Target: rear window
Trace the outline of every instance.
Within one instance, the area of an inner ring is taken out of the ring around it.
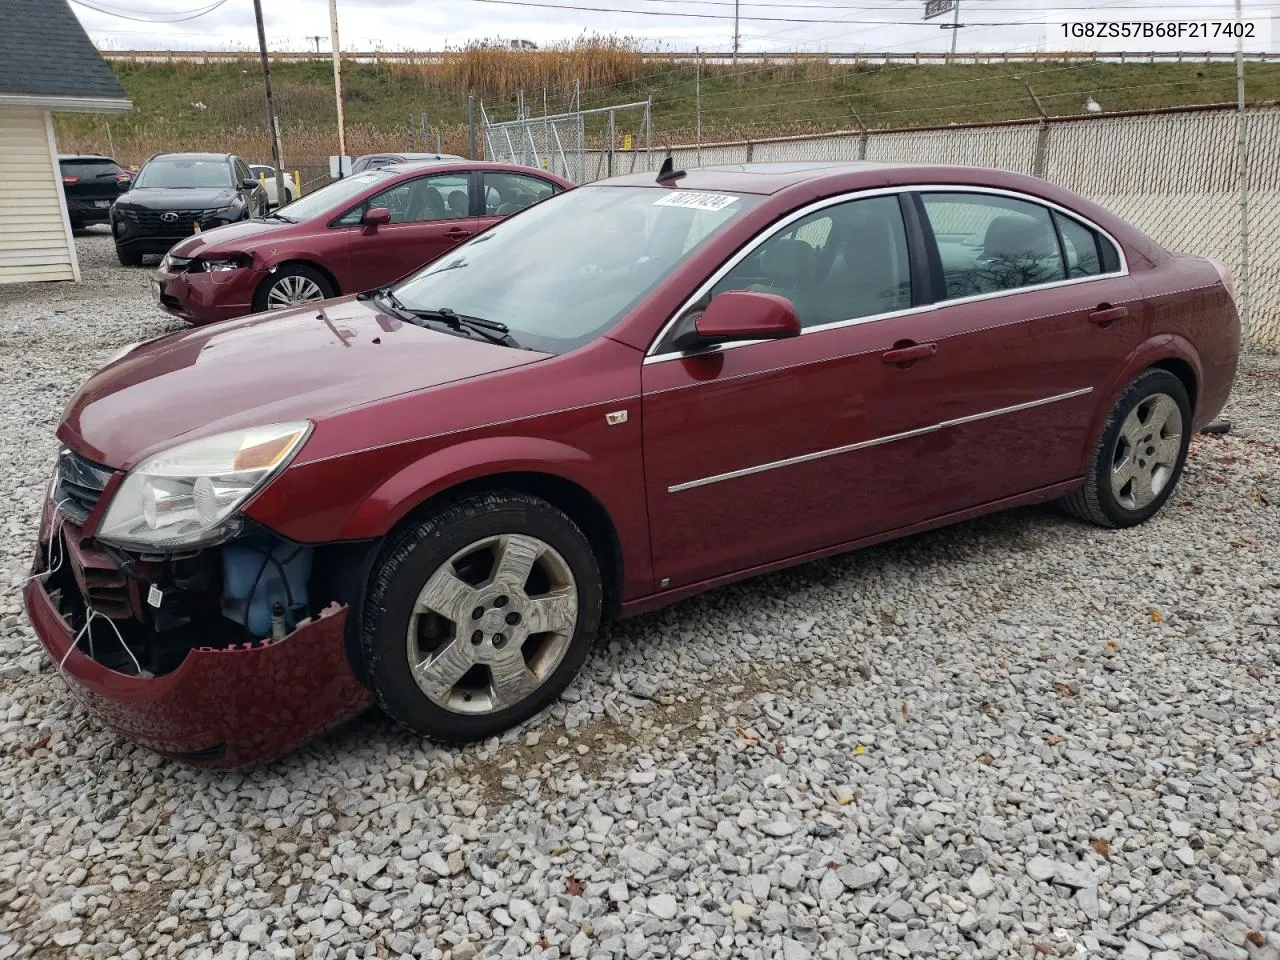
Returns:
[[[73,176],[83,179],[91,179],[101,177],[113,177],[123,172],[122,168],[112,160],[97,158],[88,158],[84,159],[64,159],[59,161],[61,172],[64,176]]]

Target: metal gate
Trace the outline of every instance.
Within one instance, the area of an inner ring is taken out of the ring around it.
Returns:
[[[481,103],[486,159],[542,168],[579,183],[615,174],[648,169],[653,136],[651,100],[586,109],[576,109],[556,115],[521,116],[509,121],[492,121]],[[637,119],[639,130],[627,133],[622,128],[631,117]],[[593,169],[588,169],[587,159],[588,151],[592,154]]]

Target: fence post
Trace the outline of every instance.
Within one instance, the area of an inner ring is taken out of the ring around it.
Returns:
[[[1237,102],[1237,141],[1239,186],[1241,271],[1240,280],[1242,340],[1245,344],[1250,344],[1252,331],[1250,276],[1250,236],[1247,123],[1243,50],[1243,30],[1237,29],[1235,63]],[[1241,0],[1235,0],[1234,8],[1237,28],[1241,26]]]
[[[695,137],[697,164],[700,168],[702,163],[701,158],[701,122],[702,118],[701,105],[701,73],[702,61],[700,48],[696,48],[696,63],[695,86],[696,112]]]
[[[858,160],[866,160],[868,142],[868,133],[867,129],[861,120],[860,116],[854,107],[850,106],[850,110],[859,129],[860,133],[858,144]]]
[[[1035,92],[1028,82],[1021,76],[1014,77],[1023,84],[1035,105],[1039,118],[1032,175],[1043,178],[1046,159],[1048,128],[1048,116]]]
[[[476,160],[477,144],[475,106],[475,99],[474,95],[469,95],[467,102],[467,116],[469,143],[469,159]]]
[[[610,109],[608,115],[608,126],[607,130],[608,144],[608,159],[607,176],[612,177],[614,168],[614,153],[616,140],[615,125],[615,111]]]
[[[574,108],[576,115],[576,145],[578,160],[578,177],[576,182],[580,184],[584,182],[586,177],[585,170],[586,163],[585,158],[585,126],[582,112],[580,80],[574,79]]]
[[[746,152],[745,163],[751,163],[753,158],[753,151],[754,145],[752,141],[748,140],[746,146]]]

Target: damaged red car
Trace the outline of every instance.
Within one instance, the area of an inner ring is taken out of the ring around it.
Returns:
[[[1125,528],[1151,518],[1176,488],[1190,437],[1224,406],[1237,364],[1240,330],[1229,271],[1213,260],[1173,254],[1095,204],[1035,178],[977,168],[793,163],[636,175],[569,190],[493,227],[392,288],[184,331],[124,350],[74,395],[57,430],[63,448],[51,481],[25,604],[40,640],[77,697],[119,734],[187,763],[231,767],[269,759],[375,703],[411,730],[446,742],[485,739],[529,718],[557,698],[581,665],[603,620],[639,613],[736,579],[1014,506],[1056,500],[1087,522]]]

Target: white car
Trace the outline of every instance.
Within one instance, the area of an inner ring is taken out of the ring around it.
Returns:
[[[268,205],[271,209],[278,206],[274,167],[267,165],[250,165],[250,170],[253,176],[262,180],[267,191]],[[285,203],[292,202],[298,194],[298,187],[291,174],[284,172],[284,181]]]

